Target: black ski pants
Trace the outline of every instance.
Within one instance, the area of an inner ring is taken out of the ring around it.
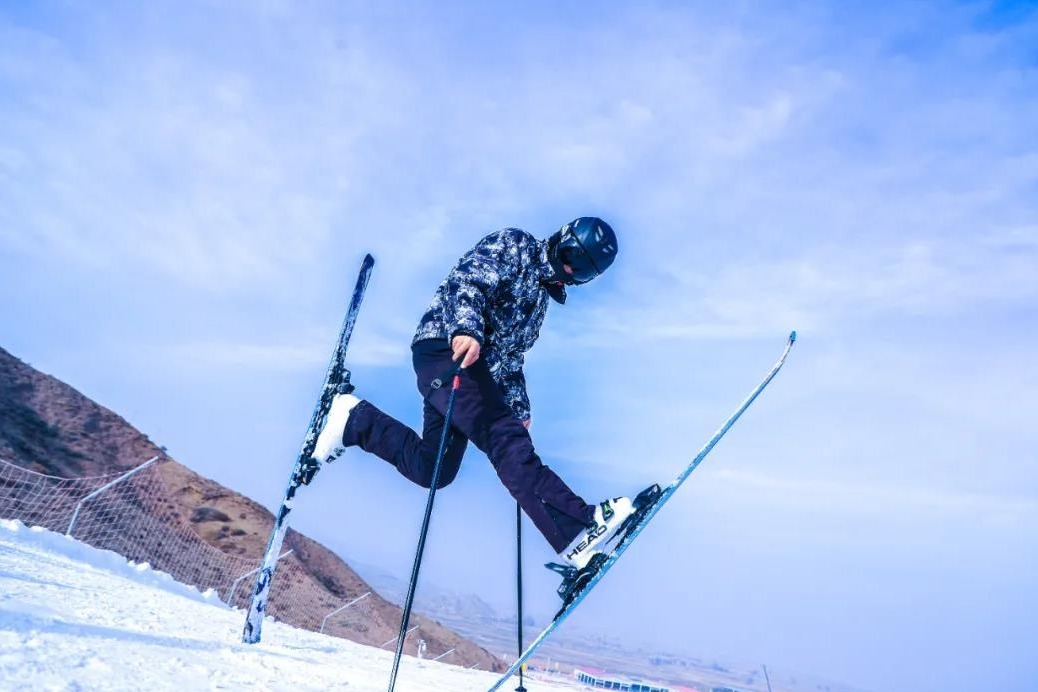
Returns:
[[[557,553],[561,552],[592,519],[594,509],[572,491],[536,454],[529,432],[510,410],[484,361],[480,359],[462,372],[462,383],[456,395],[447,447],[441,467],[437,488],[447,486],[456,478],[469,439],[488,456],[501,481]],[[430,339],[413,344],[412,351],[418,389],[424,399],[424,423],[422,436],[365,400],[360,402],[351,413],[342,439],[346,446],[356,445],[394,465],[401,474],[422,487],[430,487],[437,453],[443,429],[450,388],[449,381],[435,391],[430,384],[452,365],[452,352],[446,340]]]

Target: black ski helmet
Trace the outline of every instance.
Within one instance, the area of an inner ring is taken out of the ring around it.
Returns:
[[[554,279],[570,285],[583,284],[602,274],[614,261],[619,248],[615,233],[609,224],[597,217],[580,217],[562,227],[548,239],[548,252],[549,260],[554,270]],[[566,272],[562,265],[567,265],[572,269],[572,273]]]

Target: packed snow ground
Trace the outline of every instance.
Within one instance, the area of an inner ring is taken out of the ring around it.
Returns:
[[[385,690],[393,653],[268,621],[264,627],[264,641],[256,646],[239,643],[245,613],[227,608],[213,592],[202,593],[144,565],[129,563],[116,553],[96,549],[59,534],[0,519],[0,689],[7,690],[173,690]],[[489,689],[496,676],[443,663],[404,657],[396,688],[402,692],[458,692]],[[587,689],[575,682],[528,678],[527,687],[533,692]]]

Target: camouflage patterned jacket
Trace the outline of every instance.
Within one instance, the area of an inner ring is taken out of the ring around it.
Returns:
[[[554,274],[547,257],[547,241],[538,240],[528,233],[517,228],[508,228],[488,235],[461,258],[438,288],[430,306],[420,321],[413,343],[429,338],[448,339],[460,334],[472,336],[481,342],[481,354],[502,391],[504,398],[518,419],[530,419],[530,407],[523,370],[524,355],[536,341],[548,307],[549,293],[542,282]],[[565,298],[564,291],[559,286],[556,297],[561,303]]]

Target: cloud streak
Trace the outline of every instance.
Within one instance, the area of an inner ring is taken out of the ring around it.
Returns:
[[[932,487],[915,487],[899,485],[883,486],[865,483],[847,483],[822,480],[815,478],[797,478],[735,469],[725,468],[710,472],[711,480],[719,484],[720,497],[727,495],[740,497],[740,503],[753,504],[761,503],[828,517],[861,518],[872,521],[897,517],[897,521],[909,523],[922,519],[932,522],[954,520],[1006,527],[1014,526],[1038,531],[1038,502],[1033,497],[996,495],[981,493],[943,490]]]

